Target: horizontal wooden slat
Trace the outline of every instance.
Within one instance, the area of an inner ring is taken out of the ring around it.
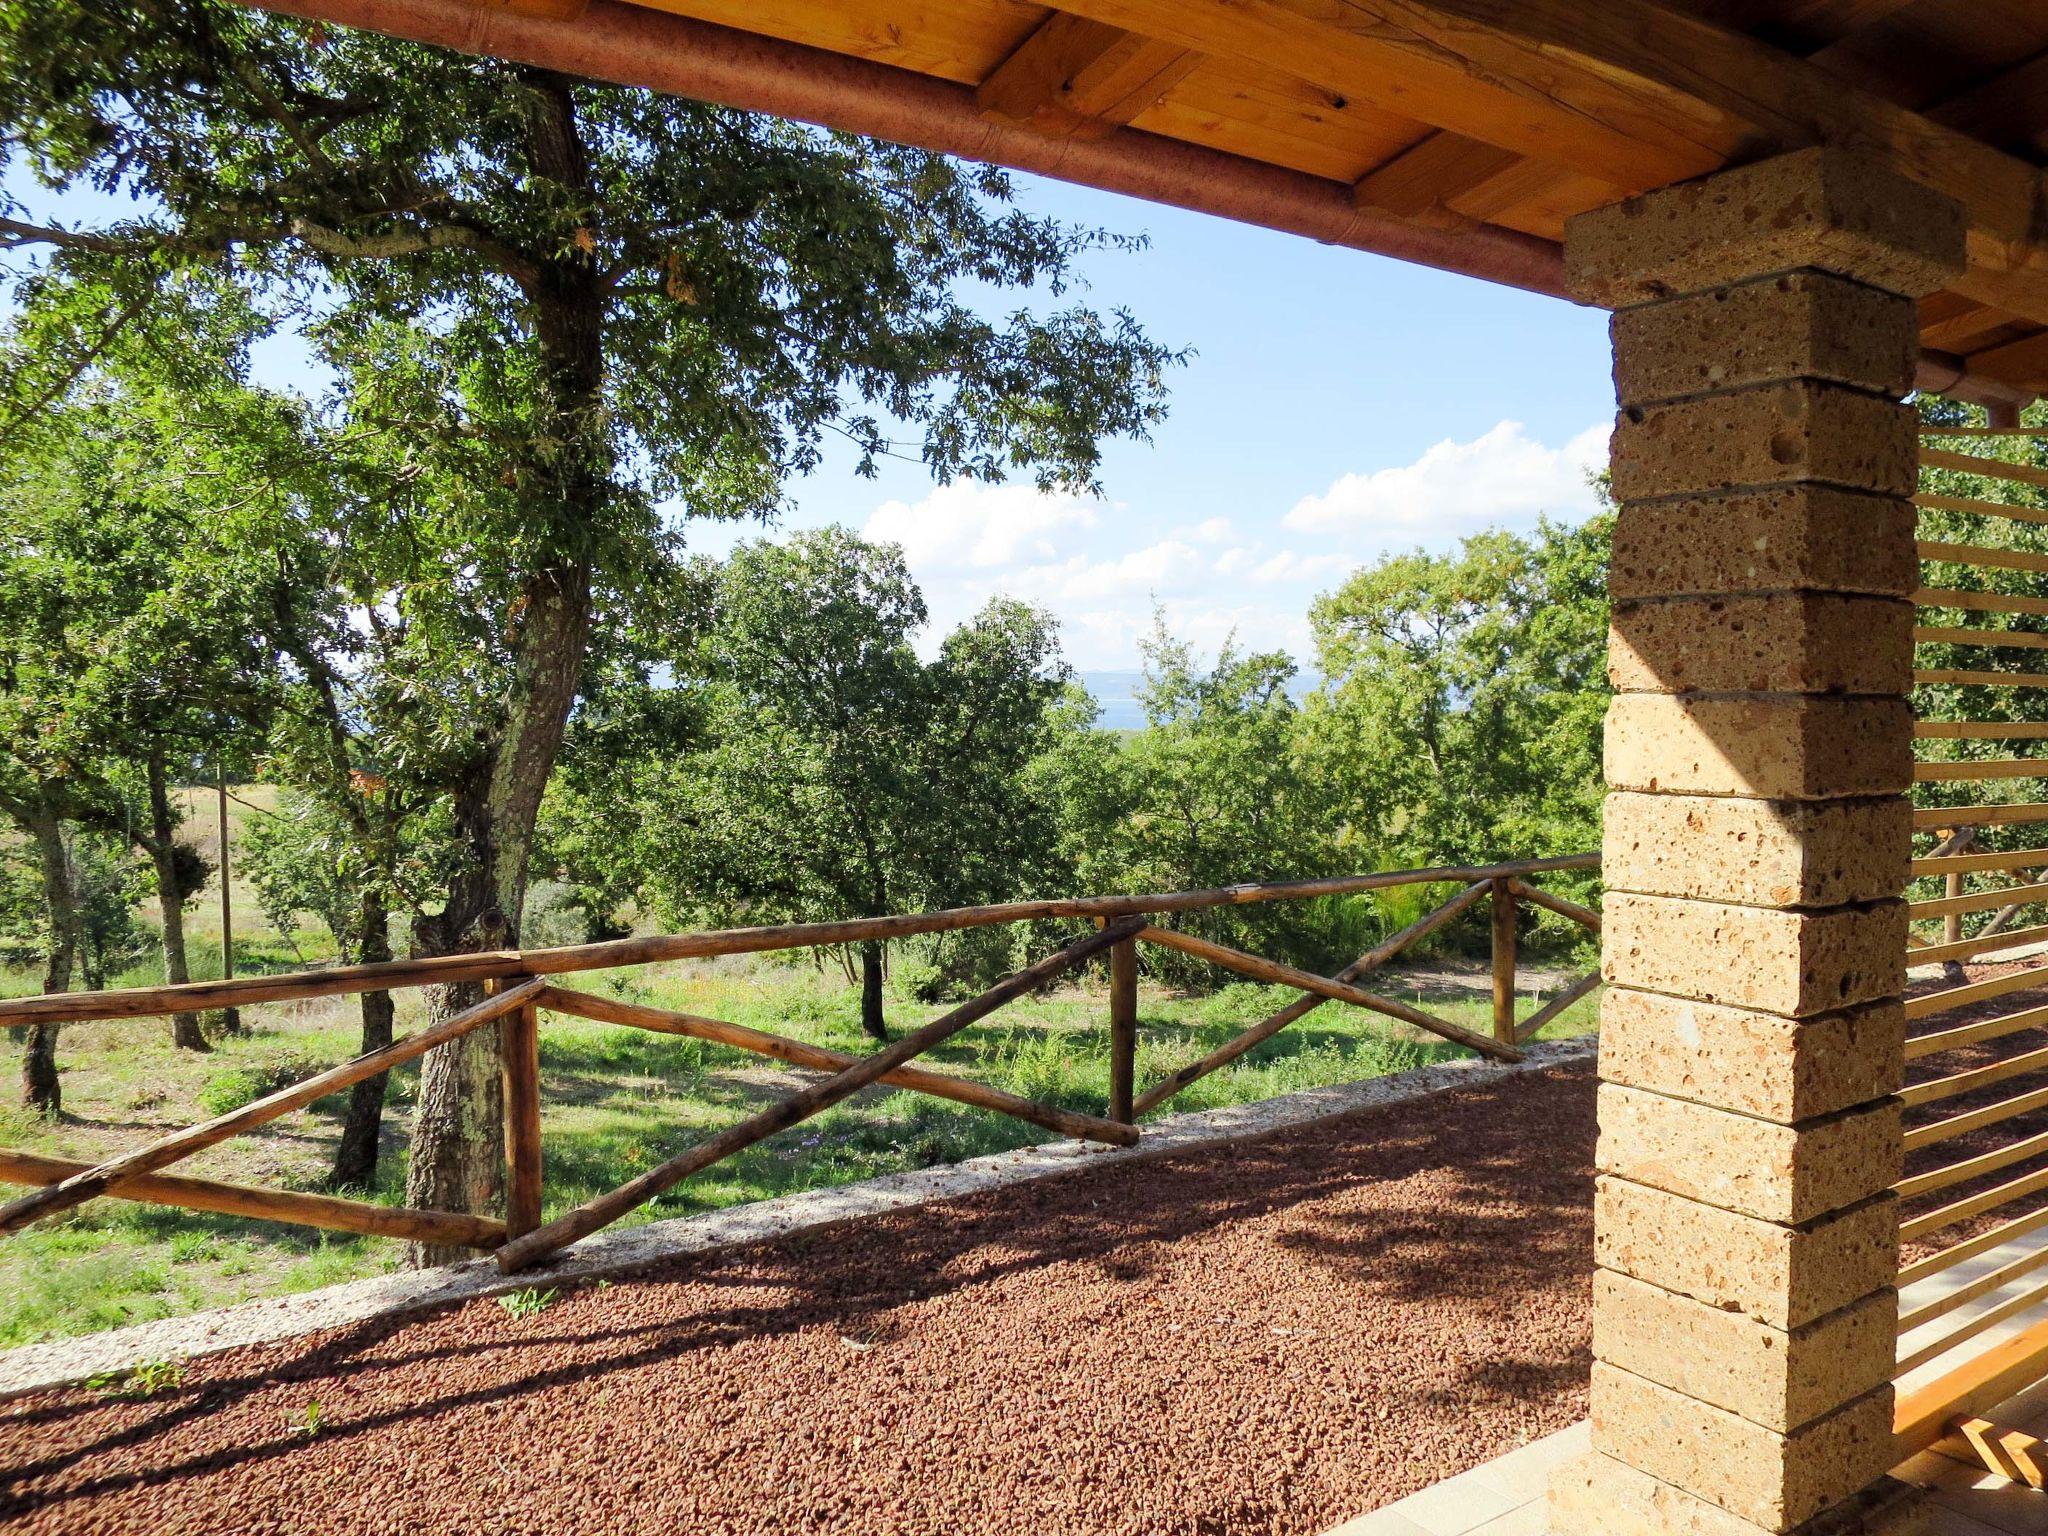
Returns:
[[[1921,720],[1914,725],[1916,739],[1963,740],[2048,740],[2048,722],[2025,721]]]
[[[2036,926],[2022,929],[2005,930],[1998,933],[1927,946],[1914,950],[1912,957],[1913,964],[1933,964],[2018,948],[2048,940],[2048,926]]]
[[[1043,899],[886,917],[649,936],[555,948],[432,957],[232,980],[0,1000],[0,1028],[18,1028],[33,1023],[133,1017],[471,980],[528,978],[669,961],[842,945],[874,938],[886,940],[1020,922],[1074,918],[1117,918],[1348,894],[1407,885],[1472,882],[1600,866],[1598,853],[1479,866],[1438,867],[1278,882],[1256,882],[1184,892]]]
[[[1940,1441],[1956,1418],[1989,1410],[2048,1373],[2048,1323],[2043,1323],[1995,1346],[1912,1393],[1901,1395],[1894,1411],[1893,1462],[1902,1462]]]
[[[334,1197],[173,1175],[147,1175],[125,1180],[105,1192],[114,1198],[380,1237],[488,1249],[505,1240],[504,1223],[488,1217],[379,1205]],[[88,1163],[0,1148],[0,1182],[46,1187],[91,1169]]]
[[[1909,1061],[1943,1053],[1970,1044],[2002,1038],[2030,1029],[2048,1025],[2048,1005],[1915,1036],[1907,1040],[1905,1056]]]
[[[2048,1206],[2008,1221],[1932,1255],[1901,1267],[1898,1282],[1901,1287],[1911,1284],[1929,1275],[1943,1272],[1957,1264],[1999,1247],[2008,1242],[2048,1226]]]
[[[2048,525],[2048,510],[1977,499],[1922,493],[1913,498],[1916,505],[1924,509],[1954,512],[1968,515],[2004,518],[2008,520]]]
[[[2048,866],[2048,847],[1997,852],[1916,857],[1911,862],[1911,873],[1915,878],[1961,873],[2023,869]]]
[[[1912,1107],[1952,1097],[2035,1072],[2048,1070],[2048,1048],[2041,1048],[1983,1066],[1905,1087],[1898,1096],[1903,1104]]]
[[[1915,1299],[1912,1305],[1900,1314],[1898,1329],[1901,1334],[1967,1305],[1972,1301],[1993,1293],[2048,1264],[2048,1245],[2044,1245],[1967,1282],[1923,1300]]]
[[[1924,1236],[2005,1206],[2048,1187],[2048,1169],[2041,1169],[1941,1207],[1901,1223],[1901,1242],[1913,1242]]]
[[[1904,1137],[1905,1150],[1910,1151],[2009,1120],[2048,1106],[2048,1087],[2007,1098],[1991,1105],[1908,1130]]]
[[[1922,466],[2048,488],[2048,468],[1987,458],[1977,455],[1965,455],[1946,450],[1922,447],[1920,458]]]
[[[1945,1189],[2040,1155],[2048,1155],[2048,1132],[2042,1132],[1993,1150],[1901,1180],[1893,1189],[1904,1200]]]
[[[1966,627],[1918,626],[1912,631],[1915,644],[1939,644],[2018,649],[2048,649],[2048,634]]]
[[[1922,588],[1914,594],[1913,600],[1919,608],[1954,609],[1999,614],[2033,616],[2048,615],[2048,599],[1966,589],[1938,588]]]
[[[1919,830],[1946,828],[2023,825],[2048,821],[2048,804],[2021,803],[1976,806],[1915,808],[1912,814],[1913,826]]]
[[[1912,674],[1915,685],[1949,685],[1966,687],[2048,689],[2048,673],[2037,672],[1958,668],[1916,668]]]
[[[1912,780],[1917,783],[1974,782],[2017,779],[2048,778],[2048,758],[2039,759],[1957,760],[1915,762]]]
[[[1953,897],[1943,897],[1908,903],[1911,920],[1918,921],[1997,908],[2018,903],[2030,904],[2048,899],[2048,883],[2012,886]]]
[[[1917,547],[1921,559],[1982,568],[2031,572],[2048,571],[2048,554],[1936,541],[1920,541]]]
[[[2035,987],[2048,986],[2048,967],[2015,972],[1908,999],[1904,1005],[1907,1021],[1935,1017],[1959,1007]]]
[[[1896,1361],[1893,1374],[1895,1380],[2016,1316],[2048,1303],[2048,1285],[2042,1285],[1973,1315],[1953,1329]]]

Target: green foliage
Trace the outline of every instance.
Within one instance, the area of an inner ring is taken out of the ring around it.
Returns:
[[[197,1096],[197,1103],[211,1116],[227,1114],[259,1099],[293,1085],[321,1070],[323,1064],[301,1051],[286,1048],[272,1051],[210,1076]]]
[[[497,1297],[497,1304],[510,1316],[523,1320],[540,1314],[557,1300],[557,1292],[553,1287],[545,1290],[528,1287]]]
[[[1913,701],[1917,718],[2034,723],[2048,717],[2048,687],[1996,685],[1940,680],[1916,684]],[[2048,555],[2048,525],[1930,507],[1919,510],[1919,539],[1984,549]],[[1920,644],[1915,665],[1930,672],[2038,674],[2048,670],[2041,650],[1944,643]],[[2048,490],[2028,484],[1927,467],[1922,470],[1922,489],[1937,496],[2013,506],[2048,517]],[[1916,806],[1967,806],[2048,799],[2048,766],[2040,778],[1920,783],[1912,790]],[[2039,575],[1948,561],[1924,561],[1921,576],[1927,588],[2038,597]],[[1923,609],[1919,622],[1930,627],[1979,630],[1989,637],[2003,634],[2048,635],[2048,620],[2033,614],[2002,614],[1932,607]],[[1932,764],[2028,757],[2030,748],[2010,741],[1930,739],[1918,743],[1917,757]],[[1995,437],[1936,444],[1971,456],[2036,467],[2048,466],[2048,442],[2038,438]],[[2038,825],[1977,828],[1972,851],[2001,851],[2036,846],[2040,840]],[[1981,424],[1981,413],[1940,400],[1922,398],[1921,413],[1928,425]],[[1965,890],[1989,890],[2012,882],[2009,873],[1994,871],[1965,877]],[[1962,918],[1965,936],[1981,931],[1996,915],[1989,910]],[[2007,919],[2004,926],[2018,927],[2041,919],[2037,905]],[[2048,424],[2048,414],[2037,405],[2022,416],[2026,425]],[[1943,894],[1939,880],[1929,880],[1912,893],[1923,898]],[[1918,852],[1931,852],[1934,839],[1923,835]]]
[[[143,1361],[128,1369],[98,1373],[87,1379],[85,1388],[99,1396],[131,1400],[143,1400],[180,1387],[185,1379],[185,1362],[172,1359],[153,1359]]]

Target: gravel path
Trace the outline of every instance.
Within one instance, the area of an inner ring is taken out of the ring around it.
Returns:
[[[141,1402],[74,1390],[22,1399],[0,1410],[0,1530],[51,1532],[587,1533],[1102,1536],[1314,1533],[1577,1420],[1585,1413],[1590,1275],[1591,1069],[1531,1073],[1210,1151],[1099,1169],[696,1260],[569,1294],[523,1318],[492,1302],[201,1360],[175,1386]]]

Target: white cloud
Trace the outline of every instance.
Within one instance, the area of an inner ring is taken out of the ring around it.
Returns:
[[[1232,537],[1235,531],[1231,520],[1226,517],[1217,516],[1208,518],[1196,524],[1175,530],[1175,535],[1202,544],[1220,544]]]
[[[1586,477],[1604,463],[1608,428],[1605,423],[1589,428],[1557,449],[1533,439],[1520,422],[1503,421],[1477,439],[1461,443],[1447,439],[1432,446],[1411,464],[1342,476],[1322,493],[1304,497],[1285,515],[1285,527],[1298,532],[1381,532],[1417,537],[1459,535],[1492,525],[1530,525],[1539,512],[1566,518],[1590,513],[1596,503]]]
[[[1348,572],[1359,563],[1353,556],[1337,553],[1324,553],[1305,556],[1292,549],[1284,549],[1262,561],[1250,573],[1253,580],[1264,582],[1314,582]]]
[[[875,510],[861,532],[867,540],[901,544],[912,567],[921,572],[944,570],[993,570],[1051,561],[1089,542],[1084,536],[1095,527],[1104,504],[1088,497],[1042,492],[1029,485],[994,485],[958,481],[937,487],[915,504],[890,499]]]

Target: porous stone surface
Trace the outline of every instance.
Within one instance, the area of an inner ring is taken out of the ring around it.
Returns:
[[[1908,500],[1817,485],[1799,485],[1623,506],[1616,521],[1608,587],[1615,601],[1648,596],[1794,590],[1857,592],[1907,599],[1918,588],[1920,572],[1914,545],[1916,511]]]
[[[1913,299],[1935,290],[1965,269],[1964,220],[1960,203],[1872,158],[1837,148],[1813,148],[1752,163],[1575,216],[1566,224],[1566,284],[1582,301],[1618,308],[1704,290],[1770,273],[1806,267],[1836,273]]]
[[[1789,1332],[1604,1269],[1595,1276],[1594,1325],[1599,1356],[1617,1367],[1782,1433],[1807,1423],[1887,1383],[1894,1364],[1898,1302],[1894,1290],[1879,1292]]]
[[[1616,690],[1905,694],[1912,681],[1914,607],[1908,601],[1864,595],[1786,592],[1724,597],[1688,597],[1615,603],[1611,614],[1608,671]]]
[[[1608,893],[1603,904],[1603,972],[1607,980],[1627,986],[1798,1017],[1817,1015],[1903,993],[1908,908],[1899,900],[1815,911],[1780,910],[1668,897]]]
[[[1548,1484],[1549,1536],[1778,1536],[1709,1502],[1596,1451],[1560,1467]],[[1790,1536],[1924,1536],[1923,1497],[1920,1489],[1888,1477],[1795,1529]]]
[[[1829,906],[1895,897],[1903,890],[1910,870],[1911,805],[1903,796],[1817,802],[1618,792],[1606,797],[1602,873],[1608,891],[1689,897],[1762,906]]]
[[[1596,1263],[1720,1308],[1737,1310],[1782,1330],[1794,1329],[1892,1285],[1897,1273],[1898,1228],[1897,1199],[1888,1194],[1795,1228],[1767,1222],[1609,1175],[1596,1181]]]
[[[1910,784],[1912,769],[1912,717],[1904,699],[1830,696],[1701,696],[1628,692],[1614,697],[1608,709],[1604,748],[1607,783],[1617,789],[1789,799],[1823,799],[1903,794]]]
[[[1819,271],[1792,271],[1617,312],[1611,326],[1617,396],[1623,406],[1641,405],[1795,377],[1818,378],[1897,397],[1911,389],[1916,365],[1915,314],[1910,299]]]
[[[1797,1224],[1878,1194],[1898,1179],[1903,1159],[1901,1111],[1896,1100],[1882,1100],[1797,1125],[1783,1124],[1609,1082],[1600,1088],[1597,1166],[1603,1172],[1767,1221]]]
[[[1886,1000],[1803,1020],[1615,986],[1603,994],[1599,1060],[1602,1079],[1784,1123],[1829,1114],[1896,1092],[1903,1082],[1904,1007],[1899,1000]]]
[[[1886,1474],[1891,1466],[1893,1392],[1889,1382],[1819,1418],[1783,1434],[1599,1360],[1592,1371],[1590,1416],[1594,1448],[1770,1530],[1784,1532],[1852,1496]]]
[[[1811,481],[1899,497],[1911,496],[1917,480],[1916,415],[1908,408],[1892,401],[1832,384],[1801,380],[1623,411],[1610,444],[1613,493],[1625,503],[1645,498],[1706,493],[1746,487]]]

